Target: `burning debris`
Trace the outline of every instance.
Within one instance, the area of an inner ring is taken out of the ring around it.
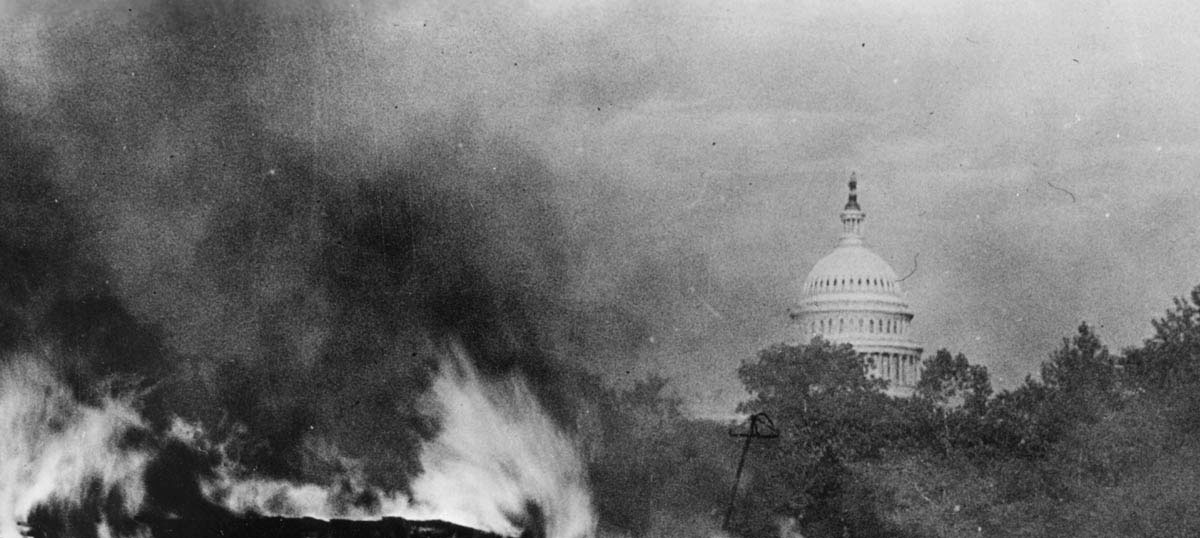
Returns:
[[[11,361],[0,370],[0,431],[4,432],[0,442],[0,537],[11,538],[19,535],[18,522],[31,520],[31,514],[44,513],[52,506],[59,512],[90,513],[101,522],[112,515],[135,514],[140,511],[145,497],[144,473],[153,456],[142,441],[146,426],[127,400],[105,399],[99,407],[81,405],[44,365],[31,356],[22,356]]]
[[[503,538],[502,536],[442,521],[412,521],[401,518],[384,518],[372,521],[335,519],[329,520],[310,518],[246,517],[215,520],[173,519],[139,520],[138,524],[142,531],[156,538],[414,538]],[[46,530],[37,526],[24,525],[21,535],[31,538],[73,538],[74,535],[64,533],[59,529]],[[539,538],[539,534],[527,532],[522,534],[520,538]]]
[[[441,432],[421,450],[424,472],[412,481],[407,494],[370,486],[360,472],[350,471],[334,486],[302,483],[259,476],[226,455],[222,445],[207,441],[203,429],[178,420],[167,432],[156,434],[135,411],[135,400],[110,398],[95,406],[79,402],[34,355],[12,359],[0,375],[0,417],[8,434],[0,443],[2,466],[0,536],[10,538],[22,535],[48,538],[130,536],[179,537],[292,536],[442,538],[501,536],[580,538],[594,536],[596,524],[581,462],[574,444],[548,419],[523,381],[515,377],[492,382],[482,378],[459,347],[453,347],[427,397],[428,407],[442,425]],[[199,494],[203,507],[186,506],[177,498],[156,498],[147,477],[176,470],[174,480]],[[191,451],[198,460],[215,463],[191,475],[187,467],[161,469],[160,458],[174,450]]]

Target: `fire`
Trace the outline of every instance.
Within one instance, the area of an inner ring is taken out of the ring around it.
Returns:
[[[201,426],[178,420],[164,436],[220,457],[222,463],[200,483],[202,493],[212,502],[236,514],[358,519],[397,517],[416,520],[436,519],[512,537],[533,528],[551,538],[589,538],[595,535],[596,519],[578,446],[548,416],[524,380],[516,376],[493,381],[480,376],[461,347],[451,347],[425,400],[442,427],[438,436],[421,449],[423,472],[409,484],[412,497],[371,487],[353,460],[344,460],[345,474],[337,485],[308,484],[255,476],[223,453],[222,446],[208,441]],[[105,399],[98,407],[78,402],[55,376],[33,356],[14,359],[0,374],[0,420],[7,434],[0,442],[0,538],[18,537],[20,526],[37,507],[51,504],[76,509],[99,491],[111,507],[115,498],[125,519],[137,515],[146,497],[143,475],[154,455],[152,442],[134,446],[126,440],[130,432],[150,433],[129,400]],[[101,536],[120,535],[101,521],[96,533]],[[369,503],[353,503],[353,499],[372,499]]]
[[[143,475],[152,455],[145,447],[129,446],[128,434],[145,431],[144,423],[129,401],[106,399],[98,406],[82,405],[36,356],[24,355],[12,359],[0,369],[0,486],[0,538],[20,536],[19,523],[26,521],[32,510],[37,506],[57,505],[69,509],[82,509],[84,501],[107,502],[116,499],[120,509],[129,514],[136,513],[145,498]]]
[[[390,494],[369,485],[358,463],[343,457],[344,474],[336,485],[329,486],[258,477],[227,455],[224,444],[215,444],[210,442],[202,426],[176,419],[167,435],[202,451],[219,455],[220,463],[213,471],[212,477],[201,480],[200,485],[203,495],[209,500],[235,514],[254,514],[287,517],[308,517],[322,519],[366,519],[381,516],[380,506],[404,506],[408,499],[398,494]],[[354,499],[371,498],[375,503],[355,503]]]
[[[558,538],[581,538],[594,536],[596,523],[584,469],[576,445],[548,417],[523,379],[513,377],[490,383],[482,380],[461,348],[455,347],[451,359],[442,362],[440,374],[429,395],[438,408],[443,429],[436,441],[425,447],[420,460],[425,472],[411,484],[415,504],[429,509],[451,522],[509,535],[519,533],[520,518],[536,518],[538,514],[529,513],[531,505],[541,512],[547,536]]]

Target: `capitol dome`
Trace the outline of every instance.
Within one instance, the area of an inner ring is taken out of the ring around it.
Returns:
[[[806,343],[816,336],[838,343],[848,343],[870,360],[869,375],[889,381],[889,393],[896,395],[909,395],[919,378],[921,349],[910,336],[910,324],[914,314],[907,304],[898,276],[890,265],[865,246],[861,226],[866,217],[857,200],[857,183],[853,174],[849,184],[850,190],[849,199],[840,216],[843,224],[843,232],[835,249],[817,262],[802,283],[797,307],[791,311],[793,334]]]

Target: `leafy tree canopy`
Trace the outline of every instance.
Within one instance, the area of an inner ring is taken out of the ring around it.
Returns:
[[[1155,332],[1151,338],[1145,341],[1143,347],[1127,350],[1122,362],[1126,378],[1135,387],[1153,390],[1160,390],[1194,386],[1200,382],[1200,285],[1192,290],[1188,299],[1178,298],[1173,299],[1173,308],[1167,311],[1164,317],[1152,321]]]
[[[964,409],[980,414],[986,406],[987,399],[992,395],[992,388],[986,367],[979,365],[972,365],[962,353],[953,356],[947,349],[941,349],[932,357],[925,359],[921,375],[916,387],[916,396],[938,404],[961,404]]]
[[[827,398],[864,393],[878,393],[886,387],[886,382],[866,377],[868,363],[848,344],[834,344],[817,336],[807,345],[776,344],[759,352],[756,362],[745,362],[738,370],[738,375],[754,399],[739,406],[741,412],[773,411],[780,413],[804,412],[805,407]]]

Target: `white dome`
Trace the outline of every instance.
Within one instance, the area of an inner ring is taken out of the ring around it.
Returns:
[[[844,293],[885,295],[900,301],[902,292],[897,274],[887,262],[860,243],[842,243],[830,253],[817,262],[804,281],[801,290],[803,299],[826,294],[840,294]]]
[[[910,394],[919,376],[921,348],[910,336],[909,325],[914,315],[905,300],[898,276],[888,263],[865,246],[862,237],[862,226],[865,216],[857,202],[856,183],[852,177],[850,184],[850,199],[841,215],[844,231],[836,248],[817,262],[800,286],[795,308],[790,312],[795,334],[804,344],[817,335],[833,342],[850,344],[871,361],[870,375],[888,380],[892,395]]]

